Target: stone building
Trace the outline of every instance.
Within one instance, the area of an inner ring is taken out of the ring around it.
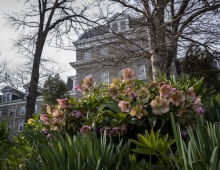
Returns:
[[[28,92],[25,89],[25,93],[22,92],[14,89],[8,86],[6,86],[1,90],[2,94],[2,100],[0,100],[0,123],[4,121],[7,121],[9,124],[8,128],[12,129],[13,133],[13,135],[18,135],[23,131],[24,125],[25,114],[26,104],[25,98]],[[41,95],[41,91],[42,90],[38,89],[38,96],[36,102],[35,109],[34,113],[38,113],[40,110],[43,100],[42,96]]]
[[[69,64],[76,70],[76,76],[68,78],[68,83],[75,87],[76,83],[80,83],[84,77],[93,77],[98,85],[101,82],[108,84],[110,83],[112,78],[117,77],[121,77],[124,69],[128,67],[135,70],[135,74],[136,78],[146,81],[149,80],[149,62],[146,55],[146,51],[148,50],[147,43],[147,37],[145,27],[143,27],[143,18],[132,17],[125,14],[121,15],[117,14],[108,20],[106,25],[94,28],[87,30],[79,37],[77,41],[72,42],[76,49],[76,61]]]

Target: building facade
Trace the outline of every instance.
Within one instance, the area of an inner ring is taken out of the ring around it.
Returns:
[[[13,135],[18,135],[23,131],[24,125],[25,116],[26,104],[25,98],[28,93],[26,89],[24,94],[22,91],[14,90],[14,89],[8,86],[6,86],[1,90],[2,94],[2,100],[0,100],[0,123],[4,121],[7,121],[8,123],[8,128],[9,128],[13,131]],[[39,90],[38,92],[38,96],[36,102],[34,114],[35,112],[35,114],[39,112],[42,104],[43,104],[43,99]]]
[[[146,31],[143,26],[136,27],[138,24],[141,25],[144,18],[133,18],[128,15],[121,15],[117,14],[109,19],[106,25],[90,29],[86,31],[79,37],[77,41],[73,42],[76,49],[76,61],[69,64],[76,70],[76,77],[68,79],[69,83],[74,85],[78,84],[82,81],[84,77],[93,77],[96,83],[98,84],[102,82],[108,85],[114,77],[121,77],[124,69],[129,67],[135,71],[135,77],[141,80],[145,81],[149,80],[149,63],[147,53],[148,49],[147,44],[147,36]]]

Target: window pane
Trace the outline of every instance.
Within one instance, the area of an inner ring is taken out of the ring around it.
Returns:
[[[91,52],[85,52],[85,60],[90,60],[91,58]]]
[[[109,84],[109,72],[106,72],[102,73],[102,78],[103,84]]]
[[[126,21],[120,21],[120,30],[126,30],[127,26],[126,28]]]
[[[141,65],[138,69],[138,79],[142,80],[146,79],[145,65]]]
[[[20,108],[20,115],[24,115],[25,113],[25,106],[24,106]]]

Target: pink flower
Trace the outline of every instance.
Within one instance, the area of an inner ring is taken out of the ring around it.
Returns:
[[[45,125],[46,123],[46,126],[49,122],[49,119],[47,114],[41,114],[40,119],[40,120],[44,122]]]
[[[83,83],[83,85],[82,86],[87,89],[91,89],[93,87],[94,81],[92,77],[85,77]]]
[[[103,134],[104,134],[105,130],[106,131],[106,135],[109,135],[111,131],[111,128],[109,127],[104,127],[100,129],[100,133]]]
[[[81,112],[80,112],[76,110],[72,112],[71,115],[77,118],[80,118],[82,116]]]
[[[123,130],[119,127],[116,127],[112,128],[112,129],[110,133],[113,137],[119,136],[120,134],[120,136],[123,135]]]
[[[129,102],[121,101],[120,101],[118,105],[120,107],[123,113],[124,112],[129,112],[130,107],[130,103]]]
[[[170,95],[169,101],[171,101],[174,105],[179,106],[181,101],[182,103],[185,99],[185,96],[184,96],[182,91],[176,90],[176,92],[175,90],[171,96]]]
[[[76,90],[80,92],[82,92],[82,87],[78,84],[76,84],[75,87]]]
[[[154,114],[157,115],[161,115],[169,111],[169,101],[159,96],[156,96],[155,100],[153,100],[152,99],[151,106],[153,109]]]
[[[130,112],[130,114],[132,117],[135,116],[139,119],[140,119],[144,116],[142,115],[147,115],[148,114],[147,111],[142,109],[142,106],[137,106],[133,108],[132,109]]]
[[[205,112],[205,109],[201,106],[200,106],[196,108],[196,113],[200,116],[204,116]]]
[[[135,79],[134,78],[134,70],[130,69],[131,68],[126,68],[124,71],[124,80],[127,81]]]
[[[57,99],[57,101],[62,108],[69,108],[70,106],[68,102],[68,98],[63,98],[65,99]]]
[[[193,92],[194,88],[192,87],[191,86],[188,90],[187,94],[188,98],[193,99],[191,100],[195,99],[195,93]]]
[[[55,137],[51,134],[49,134],[48,133],[47,138],[53,140],[54,138]]]
[[[80,133],[89,133],[87,132],[92,133],[92,127],[85,125],[84,124],[80,130]]]
[[[149,91],[144,87],[143,86],[140,90],[136,91],[137,96],[141,98],[145,98],[149,97]]]
[[[172,95],[172,92],[176,89],[174,88],[173,88],[169,85],[165,84],[160,88],[159,92],[161,97],[162,96],[163,97],[168,97],[171,93]]]
[[[135,92],[130,88],[127,88],[126,92],[126,96],[127,94],[128,98],[132,98],[131,99],[135,97],[136,96]]]
[[[183,138],[186,138],[188,134],[187,130],[181,130],[181,134]]]
[[[55,110],[52,114],[53,116],[59,118],[60,117],[64,117],[64,113],[63,112],[59,110]]]
[[[118,89],[114,86],[113,87],[109,87],[108,90],[108,95],[109,95],[114,99],[116,99],[118,97],[119,93]]]
[[[43,129],[42,132],[42,133],[47,134],[48,134],[48,130],[47,129]]]

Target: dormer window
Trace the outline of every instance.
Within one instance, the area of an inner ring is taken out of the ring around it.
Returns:
[[[129,29],[128,19],[123,19],[125,20],[115,21],[111,24],[112,33],[113,32],[115,32],[124,31],[128,29]]]
[[[90,60],[91,58],[91,53],[92,52],[88,51],[86,52],[85,53],[85,60]]]
[[[3,93],[3,97],[2,101],[11,101],[12,95],[13,94],[9,93],[5,92],[7,93]]]

